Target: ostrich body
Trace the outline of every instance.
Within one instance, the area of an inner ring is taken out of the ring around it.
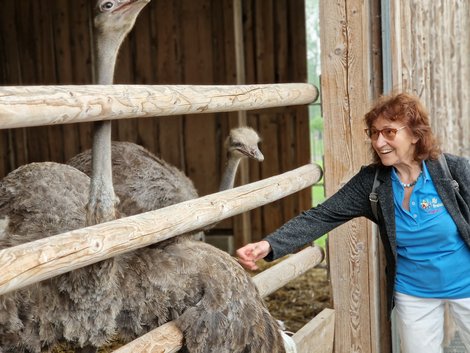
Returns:
[[[227,253],[206,243],[185,237],[178,237],[171,242],[160,244],[155,248],[146,248],[139,251],[139,255],[131,260],[124,282],[126,295],[123,299],[123,310],[118,317],[118,334],[126,340],[131,340],[166,322],[174,320],[184,337],[182,352],[199,353],[280,353],[285,352],[284,346],[277,321],[271,316],[251,279],[244,269]]]
[[[129,142],[112,142],[112,168],[114,189],[120,200],[118,211],[128,216],[150,211],[199,197],[198,193],[191,180],[181,171],[140,146]],[[265,159],[258,147],[260,139],[258,135],[253,129],[246,127],[233,128],[225,142],[227,154],[227,164],[222,177],[219,189],[221,191],[232,188],[240,160],[246,157],[261,161]],[[92,169],[92,152],[88,150],[73,158],[67,163],[90,176]]]
[[[76,347],[76,352],[92,352],[112,339],[117,332],[127,342],[158,326],[174,319],[184,335],[184,352],[234,352],[259,353],[284,352],[277,322],[272,318],[251,279],[239,264],[226,253],[202,242],[183,237],[171,239],[154,247],[141,249],[70,272],[7,294],[0,297],[0,349],[5,353],[39,353],[42,348],[52,347],[56,344],[65,341]],[[83,192],[89,185],[89,177],[73,168],[55,163],[34,163],[19,168],[0,181],[0,218],[7,218],[8,222],[1,235],[0,248],[5,248],[84,226],[86,198]]]
[[[0,317],[0,351],[17,353],[24,352],[39,353],[43,347],[51,347],[60,342],[67,341],[88,352],[89,346],[100,346],[105,344],[116,331],[116,319],[122,304],[122,296],[117,287],[122,276],[121,257],[115,257],[35,284],[0,297],[0,306],[2,310]],[[89,177],[71,166],[50,162],[27,164],[8,174],[0,183],[0,218],[5,220],[6,225],[1,233],[0,248],[6,248],[79,228],[85,227],[86,221],[85,209],[87,197],[83,191],[88,189],[90,182]]]
[[[223,353],[258,353],[285,352],[283,341],[277,321],[272,318],[250,277],[240,265],[224,251],[189,237],[177,237],[137,251],[127,260],[128,269],[123,280],[123,309],[117,319],[118,332],[126,341],[134,339],[169,321],[174,320],[184,336],[183,352],[200,353],[218,352]],[[148,211],[186,200],[181,198],[161,197],[159,190],[171,188],[161,186],[175,183],[176,173],[166,180],[162,180],[162,170],[181,173],[145,150],[135,145],[113,144],[113,168],[115,188],[122,202],[122,211],[131,214]],[[247,157],[262,161],[264,158],[258,147],[259,135],[250,127],[233,128],[226,140],[227,164],[220,186],[221,190],[232,188],[237,168],[241,159]],[[131,161],[154,171],[155,175],[135,173],[131,175],[125,173],[131,166]],[[76,167],[89,166],[89,152],[80,156],[81,165],[73,163]],[[116,155],[119,150],[127,156],[120,148],[126,146],[132,152],[132,159]],[[144,193],[144,198],[136,199]],[[122,163],[124,158],[129,164]]]

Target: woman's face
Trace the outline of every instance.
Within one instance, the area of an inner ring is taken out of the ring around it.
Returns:
[[[409,165],[413,164],[414,160],[415,145],[418,140],[404,122],[398,121],[390,121],[380,116],[376,119],[371,128],[371,140],[372,146],[380,158],[383,165],[388,166]],[[377,132],[383,130],[380,134]]]

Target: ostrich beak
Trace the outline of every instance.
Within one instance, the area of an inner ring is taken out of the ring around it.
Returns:
[[[255,147],[244,150],[243,149],[239,150],[239,151],[248,157],[257,160],[258,162],[262,162],[264,160],[264,156],[261,152],[258,147]]]
[[[264,160],[264,156],[258,148],[252,150],[252,154],[253,158],[257,160],[259,162],[265,161]]]

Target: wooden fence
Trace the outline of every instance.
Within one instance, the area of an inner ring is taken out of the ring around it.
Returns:
[[[191,84],[237,84],[305,82],[307,77],[304,0],[178,0],[164,1],[156,0],[150,2],[141,12],[132,31],[121,46],[114,77],[114,84]],[[2,0],[0,15],[0,85],[8,86],[45,85],[81,85],[93,83],[93,8],[96,2],[89,0]],[[122,119],[113,122],[113,140],[137,143],[183,171],[192,181],[201,196],[216,192],[225,166],[224,140],[231,128],[238,125],[238,112],[200,114],[198,119],[186,114],[170,118]],[[247,112],[246,123],[257,130],[263,138],[264,164],[249,160],[242,162],[237,180],[253,181],[279,174],[310,162],[308,106],[301,106],[283,107]],[[82,123],[0,130],[0,178],[25,163],[48,161],[63,163],[92,146],[92,123]],[[233,235],[235,246],[240,246],[243,240],[242,235],[257,240],[312,204],[310,190],[303,190],[282,200],[257,209],[249,214],[228,219],[220,223],[212,230],[212,234]]]
[[[313,163],[288,172],[229,190],[209,195],[157,210],[60,234],[17,246],[0,250],[0,266],[2,273],[0,280],[0,295],[66,272],[185,233],[189,232],[277,200],[318,182],[322,176],[321,168]],[[207,91],[193,87],[166,86],[156,87],[102,86],[97,89],[90,86],[44,87],[4,87],[0,89],[0,128],[61,123],[76,121],[101,120],[105,118],[118,118],[124,111],[127,117],[137,117],[143,114],[158,115],[162,110],[168,116],[173,108],[182,113],[174,106],[184,109],[222,111],[308,103],[315,100],[319,94],[316,88],[310,85],[265,85],[261,87],[245,86],[229,87],[227,92],[220,87],[208,87]],[[255,283],[264,297],[323,260],[323,252],[316,246],[304,250],[254,278]],[[299,352],[332,352],[333,343],[334,311],[326,309],[295,334],[294,338]],[[122,348],[118,352],[175,352],[181,348],[182,336],[171,321]],[[126,94],[120,97],[126,100],[125,105],[111,93],[116,92]],[[163,96],[170,105],[158,104]],[[187,89],[194,94],[180,94],[182,89]],[[149,90],[157,94],[149,99]],[[92,108],[91,99],[97,104],[96,109]],[[91,98],[87,93],[89,89],[95,95]],[[87,97],[83,102],[82,95]],[[140,96],[144,89],[144,97]]]

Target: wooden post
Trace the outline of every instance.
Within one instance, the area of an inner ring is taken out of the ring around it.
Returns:
[[[236,84],[241,85],[246,83],[245,64],[244,42],[243,35],[243,5],[241,0],[233,0],[234,25],[236,74]],[[249,213],[244,213],[234,218],[234,243],[236,248],[251,242],[252,240],[251,219]],[[247,184],[249,181],[249,160],[244,159],[240,162],[239,171],[239,178],[241,185]],[[237,118],[238,126],[247,126],[247,116],[246,111],[237,111]]]
[[[318,95],[318,89],[312,85],[301,83],[286,84],[206,86],[195,85],[108,85],[58,86],[0,86],[0,129],[33,126],[50,125],[92,121],[144,117],[177,115],[259,109],[273,107],[306,104],[314,101]]]
[[[374,80],[374,74],[380,76],[380,72],[373,72],[371,22],[376,20],[371,11],[370,1],[344,0],[333,1],[321,0],[320,5],[321,45],[322,61],[322,100],[325,125],[325,181],[327,196],[331,195],[360,170],[360,166],[369,162],[369,146],[363,131],[364,126],[362,118],[374,98],[373,92],[377,92]],[[370,229],[365,219],[356,219],[329,233],[329,262],[335,312],[335,352],[347,352],[376,353],[377,331],[371,329],[372,314],[370,309],[376,298],[371,294],[370,281],[374,271],[369,266],[370,238]]]
[[[286,173],[232,189],[170,206],[165,208],[76,230],[13,247],[0,250],[0,295],[36,282],[130,251],[182,234],[199,229],[232,216],[252,209],[294,193],[319,181],[322,174],[321,169],[318,165],[310,164]]]

